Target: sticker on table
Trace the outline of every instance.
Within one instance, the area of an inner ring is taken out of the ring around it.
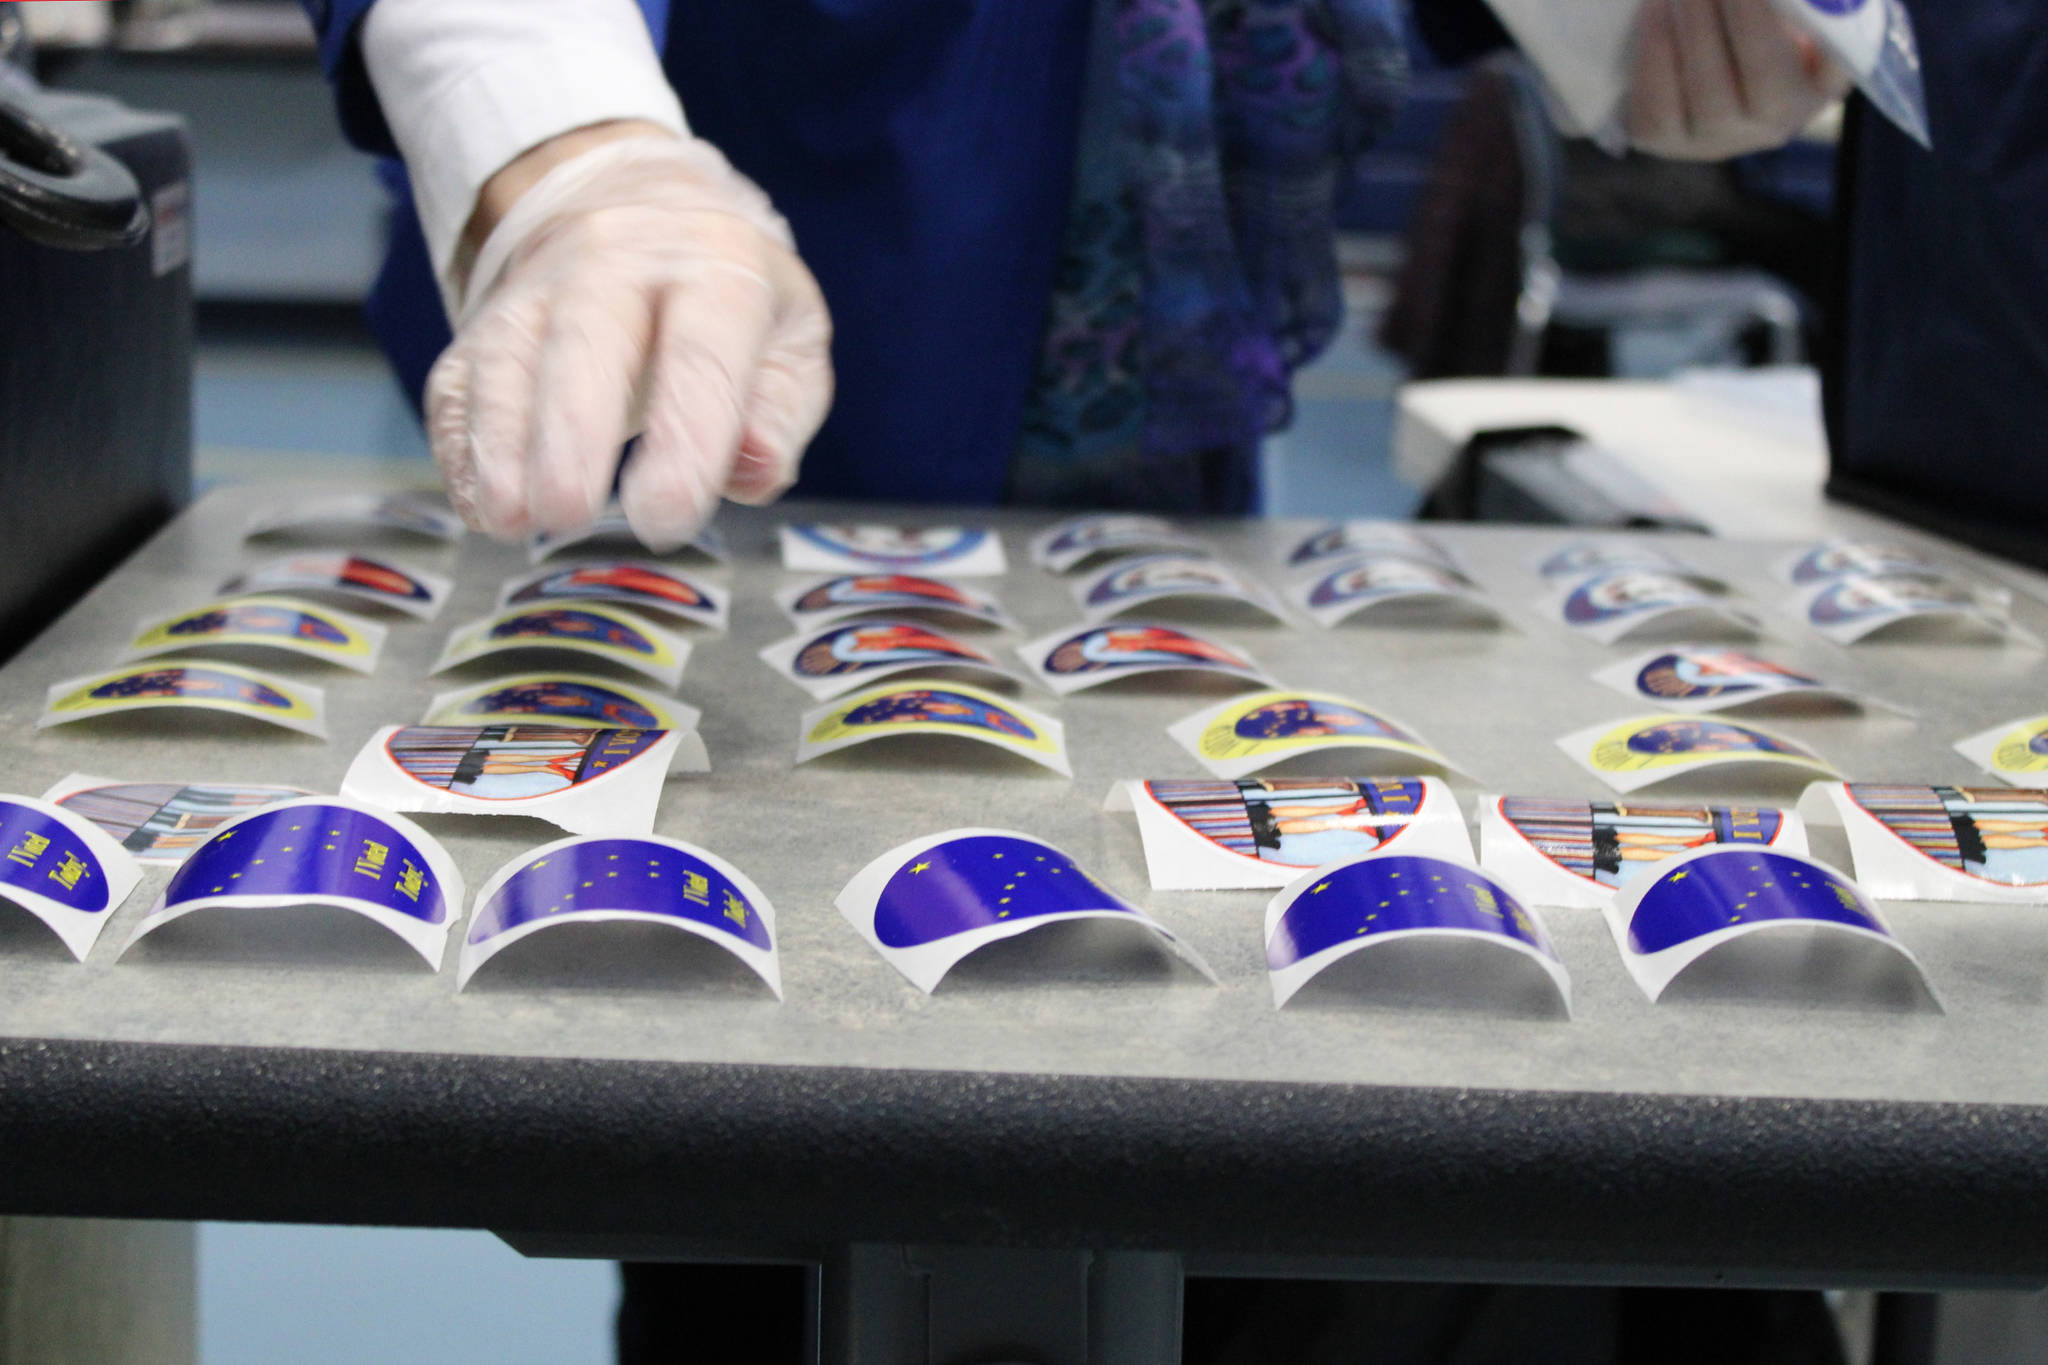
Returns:
[[[176,865],[224,824],[242,815],[314,793],[290,786],[163,783],[126,783],[74,773],[47,790],[43,798],[87,820],[112,837],[140,863]]]
[[[1360,703],[1333,694],[1276,690],[1221,702],[1170,725],[1168,733],[1218,778],[1232,780],[1305,753],[1350,750],[1402,762],[1418,762],[1455,771],[1451,762],[1408,727]]]
[[[723,589],[692,579],[664,565],[646,561],[612,560],[553,568],[509,581],[500,593],[499,609],[565,602],[603,602],[667,614],[717,630],[727,629],[728,599]]]
[[[1429,939],[1470,942],[1477,951],[1507,948],[1540,967],[1568,1016],[1571,1006],[1571,980],[1541,921],[1504,886],[1462,860],[1389,851],[1364,855],[1299,876],[1268,903],[1265,920],[1266,960],[1275,1007],[1280,1008],[1314,977],[1351,955],[1395,942]]]
[[[575,530],[555,532],[537,532],[529,539],[527,553],[529,562],[536,564],[550,556],[580,546],[606,546],[628,551],[648,552],[633,531],[623,510],[615,504],[610,506],[589,525]],[[706,524],[693,533],[691,537],[671,550],[663,548],[662,555],[690,553],[711,561],[722,563],[730,560],[730,552],[724,538],[714,525]]]
[[[1729,765],[1750,764],[1833,777],[1840,775],[1813,751],[1795,741],[1760,728],[1721,719],[1681,714],[1659,714],[1590,727],[1557,740],[1558,747],[1617,791],[1626,792],[1676,777]]]
[[[1594,672],[1591,678],[1625,695],[1674,711],[1709,712],[1788,698],[1827,700],[1912,714],[1892,704],[1816,678],[1738,648],[1705,644],[1662,647]]]
[[[1603,912],[1630,975],[1651,1001],[1657,1001],[1680,974],[1718,947],[1751,935],[1800,931],[1787,947],[1803,953],[1815,930],[1861,938],[1896,953],[1926,988],[1917,959],[1891,933],[1876,905],[1856,883],[1818,861],[1788,852],[1706,846],[1662,863],[1652,875],[1636,878],[1617,894]]]
[[[920,735],[967,739],[999,747],[1071,778],[1060,721],[974,686],[920,679],[909,683],[886,683],[805,713],[801,721],[797,763],[871,740]]]
[[[463,880],[445,849],[420,827],[398,814],[330,797],[311,797],[246,814],[218,830],[182,862],[151,911],[122,948],[124,954],[151,931],[194,912],[215,909],[276,910],[305,906],[330,906],[358,914],[395,934],[438,971],[452,922],[462,914]]]
[[[1394,603],[1449,605],[1499,616],[1475,583],[1460,572],[1427,563],[1383,555],[1342,565],[1321,576],[1295,584],[1289,591],[1289,598],[1319,624],[1329,628],[1360,612]]]
[[[1543,555],[1536,563],[1537,573],[1546,580],[1568,580],[1577,582],[1594,575],[1620,570],[1644,570],[1690,580],[1705,587],[1720,588],[1725,586],[1720,579],[1702,573],[1684,561],[1645,541],[1638,539],[1590,539],[1576,541]]]
[[[676,635],[618,608],[592,604],[579,607],[517,607],[456,627],[431,671],[436,674],[481,658],[522,650],[561,650],[607,660],[635,670],[672,688],[679,683],[692,646]]]
[[[2048,714],[2001,724],[1957,742],[1953,747],[1985,770],[2022,787],[2048,782]]]
[[[37,729],[119,713],[159,708],[219,711],[255,719],[325,739],[325,693],[317,687],[231,664],[197,660],[170,664],[133,664],[103,673],[59,682],[48,688],[45,711],[37,723]]]
[[[135,659],[219,646],[267,648],[313,658],[367,674],[373,672],[388,630],[383,625],[337,610],[280,596],[219,601],[142,623],[124,658]]]
[[[1005,628],[1014,628],[1015,622],[994,598],[942,579],[906,574],[860,574],[835,576],[786,589],[776,594],[777,605],[801,629],[829,624],[855,616],[909,612],[931,612],[958,616]]]
[[[1826,799],[1846,830],[1858,881],[1873,897],[1886,899],[2048,904],[2048,789],[1857,783],[1826,783],[1810,788],[1806,800]]]
[[[1394,777],[1378,779],[1326,778],[1207,780],[1131,780],[1112,787],[1105,809],[1132,809],[1136,815],[1152,888],[1162,890],[1278,889],[1312,868],[1386,849],[1471,860],[1471,848],[1462,811],[1443,780],[1433,777]]]
[[[424,494],[343,493],[264,508],[256,512],[245,526],[244,538],[253,538],[285,531],[297,531],[326,526],[365,526],[379,530],[394,530],[448,542],[460,541],[466,530],[460,518],[445,503]]]
[[[1168,671],[1193,671],[1237,677],[1259,685],[1272,686],[1273,678],[1245,652],[1170,626],[1154,624],[1121,624],[1059,631],[1018,647],[1017,652],[1034,676],[1055,692],[1062,695],[1124,678]]]
[[[1773,807],[1489,796],[1480,798],[1480,863],[1536,905],[1597,909],[1609,904],[1616,890],[1673,858],[1701,847],[1737,846],[1807,853],[1805,825],[1795,812]]]
[[[1002,546],[993,531],[970,527],[910,527],[875,524],[796,523],[779,527],[782,568],[795,572],[854,573],[879,570],[936,572],[970,577],[1000,575],[1007,570]]]
[[[1819,543],[1796,552],[1776,566],[1777,575],[1786,582],[1803,587],[1851,575],[1898,572],[1942,572],[1944,566],[1928,554],[1902,545],[1846,540]]]
[[[19,795],[0,795],[0,896],[41,920],[81,963],[108,922],[129,896],[142,873],[135,860],[121,845],[86,818],[50,802]]]
[[[1847,645],[1881,630],[1909,621],[1941,621],[2026,643],[2037,643],[2032,635],[2016,626],[2009,616],[2009,598],[1936,573],[1887,572],[1843,576],[1817,585],[1787,605],[1795,615],[1834,642]]]
[[[697,729],[702,715],[695,707],[610,679],[566,672],[522,674],[503,677],[433,697],[420,723],[427,725],[546,724],[600,728],[626,728],[691,732]]]
[[[1217,559],[1183,554],[1165,554],[1122,560],[1108,565],[1075,585],[1074,596],[1089,621],[1099,621],[1141,605],[1155,604],[1169,600],[1245,603],[1285,622],[1283,609],[1268,590]]]
[[[568,838],[522,854],[499,869],[480,891],[459,952],[458,989],[465,987],[478,969],[507,946],[550,927],[573,923],[637,922],[662,925],[696,936],[729,952],[764,981],[779,1001],[782,997],[773,908],[757,886],[730,863],[693,844],[652,835],[630,838],[600,835]]]
[[[1691,579],[1659,571],[1623,569],[1595,575],[1544,600],[1539,606],[1546,616],[1602,643],[1611,643],[1638,630],[1654,626],[1665,629],[1733,628],[1749,635],[1761,629],[1755,617],[1731,607]]]
[[[1452,572],[1461,572],[1456,559],[1441,543],[1403,522],[1380,520],[1355,520],[1320,528],[1292,546],[1284,560],[1289,570],[1306,570],[1334,559],[1361,556],[1390,556],[1437,566]]]
[[[1064,572],[1099,554],[1125,554],[1140,551],[1202,551],[1201,543],[1176,530],[1170,522],[1158,517],[1121,514],[1086,514],[1062,522],[1032,539],[1029,551],[1032,563],[1057,573]]]
[[[403,811],[444,814],[528,816],[545,820],[573,833],[650,833],[679,738],[676,732],[531,725],[384,727],[357,754],[340,786],[344,797]]]
[[[818,699],[829,699],[880,678],[917,669],[967,669],[1015,681],[1017,676],[985,651],[926,624],[912,621],[879,619],[850,622],[788,638],[762,649],[758,655],[779,673]]]
[[[1218,978],[1196,951],[1156,921],[1092,879],[1058,848],[1027,835],[996,829],[956,829],[901,845],[871,862],[850,880],[835,900],[836,907],[881,957],[927,995],[959,961],[986,945],[1059,922],[1091,919],[1112,920],[1142,927],[1213,983]]]
[[[228,596],[304,592],[328,592],[395,609],[422,619],[431,619],[442,609],[452,587],[449,579],[391,561],[347,554],[310,554],[285,556],[263,562],[221,584],[218,592]]]

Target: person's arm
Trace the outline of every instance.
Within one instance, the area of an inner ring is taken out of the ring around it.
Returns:
[[[502,537],[586,525],[607,501],[624,441],[642,436],[620,484],[621,502],[636,532],[651,545],[676,544],[713,511],[720,495],[763,502],[786,488],[830,401],[829,321],[816,286],[768,199],[709,146],[691,137],[661,69],[649,23],[633,0],[379,0],[361,21],[360,55],[389,131],[410,169],[438,279],[458,334],[427,380],[427,435],[454,504],[472,525]]]

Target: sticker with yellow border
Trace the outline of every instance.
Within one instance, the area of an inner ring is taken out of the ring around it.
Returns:
[[[1556,743],[1584,767],[1616,790],[1626,792],[1702,769],[1739,764],[1756,764],[1791,769],[1802,775],[1841,776],[1814,751],[1787,737],[1750,725],[1699,715],[1663,713],[1591,727],[1561,738]]]
[[[335,664],[366,674],[373,672],[387,633],[385,626],[345,612],[283,596],[221,600],[141,623],[125,657],[136,659],[220,646],[275,649]]]
[[[875,686],[806,713],[802,718],[797,763],[875,739],[918,734],[970,739],[1002,748],[1070,777],[1062,724],[1058,720],[980,688],[948,680],[918,679]]]
[[[1456,771],[1452,762],[1407,726],[1359,702],[1329,693],[1270,690],[1226,701],[1194,713],[1169,727],[1168,733],[1217,778],[1233,780],[1295,756],[1311,752],[1352,749]]]

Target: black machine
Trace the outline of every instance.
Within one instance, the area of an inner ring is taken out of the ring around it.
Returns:
[[[190,493],[193,323],[190,215],[191,151],[184,124],[172,115],[139,112],[100,97],[42,91],[6,55],[11,6],[0,2],[0,659],[14,653],[183,505]]]

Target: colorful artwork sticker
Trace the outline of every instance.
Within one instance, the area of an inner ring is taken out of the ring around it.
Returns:
[[[1002,748],[1071,778],[1062,725],[1058,720],[973,686],[932,680],[885,683],[808,712],[801,719],[797,763],[868,741],[914,735],[931,735],[972,740]]]
[[[1381,520],[1355,520],[1323,527],[1295,544],[1284,559],[1289,570],[1308,570],[1335,559],[1362,556],[1393,556],[1413,562],[1427,563],[1454,573],[1462,571],[1454,556],[1440,542],[1404,522]]]
[[[285,556],[265,561],[225,581],[218,590],[224,596],[310,592],[332,593],[394,609],[422,619],[433,619],[445,603],[453,585],[448,579],[389,560],[349,554],[307,554]]]
[[[1732,608],[1691,579],[1660,571],[1625,569],[1596,574],[1541,601],[1539,608],[1547,617],[1602,643],[1611,643],[1629,634],[1652,627],[1702,632],[1709,629],[1734,630],[1750,636],[1760,632],[1760,623],[1748,613]]]
[[[1877,899],[2048,904],[2048,789],[2029,788],[1853,783],[1828,783],[1811,786],[1801,804],[1810,812],[1825,804],[1846,830],[1858,882]]]
[[[1067,920],[1113,920],[1144,930],[1214,984],[1218,978],[1194,948],[1117,894],[1100,885],[1056,847],[1030,836],[998,829],[956,829],[904,844],[875,859],[849,881],[834,904],[875,952],[927,995],[959,961],[986,945]]]
[[[1591,676],[1596,681],[1634,699],[1649,702],[1670,711],[1709,712],[1790,698],[1834,701],[1861,707],[1877,707],[1908,715],[1913,713],[1883,700],[1840,687],[1735,647],[1706,644],[1681,644],[1656,649],[1596,671]]]
[[[1606,907],[1618,888],[1695,848],[1718,846],[1771,848],[1803,854],[1809,851],[1804,823],[1796,812],[1772,807],[1488,796],[1480,799],[1480,865],[1537,905],[1595,909]]]
[[[580,546],[604,546],[629,554],[636,551],[645,554],[651,548],[642,546],[622,509],[613,503],[588,526],[572,531],[535,533],[528,541],[528,563],[537,564],[552,555]],[[688,553],[720,564],[730,560],[730,551],[724,538],[714,525],[706,524],[693,533],[689,539],[673,547],[652,547],[655,553],[665,555]]]
[[[1547,581],[1569,580],[1577,583],[1591,576],[1618,570],[1644,570],[1690,580],[1703,587],[1720,591],[1726,586],[1722,580],[1702,573],[1687,563],[1643,539],[1598,538],[1575,541],[1541,555],[1536,562],[1537,573]]]
[[[1462,811],[1441,778],[1403,777],[1357,779],[1313,778],[1219,780],[1132,780],[1114,785],[1104,809],[1135,811],[1152,887],[1161,891],[1281,888],[1309,869],[1387,849],[1470,861],[1472,852]]]
[[[475,660],[513,651],[560,650],[614,662],[644,674],[672,688],[679,683],[692,646],[679,637],[621,609],[595,604],[576,607],[515,607],[455,628],[430,673],[437,674]]]
[[[301,788],[284,786],[168,783],[126,783],[73,773],[45,792],[43,799],[89,821],[119,843],[138,863],[176,865],[217,829],[244,814],[313,793]]]
[[[425,725],[542,724],[596,728],[625,728],[674,731],[689,737],[697,731],[701,716],[699,709],[608,678],[572,673],[534,673],[502,677],[433,697],[420,723]]]
[[[479,893],[459,954],[458,991],[491,958],[520,939],[561,924],[631,922],[663,925],[707,941],[736,957],[782,999],[773,907],[757,886],[735,867],[705,849],[677,840],[648,835],[640,837],[586,836],[560,840],[521,855],[501,867]]]
[[[1063,695],[1120,679],[1169,671],[1198,672],[1235,677],[1270,687],[1274,679],[1244,651],[1167,625],[1120,623],[1077,630],[1065,629],[1017,647],[1017,653],[1034,676],[1054,692]]]
[[[1895,572],[1918,573],[1924,572],[1941,573],[1944,567],[1940,562],[1924,552],[1902,545],[1837,539],[1800,549],[1776,566],[1777,576],[1795,586],[1804,587],[1850,575]]]
[[[2016,785],[2031,786],[2048,779],[2048,714],[1995,726],[1957,742],[1953,748],[1985,770]]]
[[[1708,846],[1661,863],[1653,874],[1633,879],[1603,911],[1627,970],[1652,1003],[1686,970],[1711,952],[1737,939],[1759,934],[1785,937],[1787,952],[1806,953],[1815,932],[1861,939],[1903,962],[1932,999],[1932,992],[1915,957],[1891,933],[1876,905],[1858,884],[1818,861],[1789,852]]]
[[[508,581],[500,593],[499,609],[567,602],[603,602],[666,614],[720,631],[727,628],[729,602],[724,589],[696,581],[657,562],[628,560],[609,560],[552,568]]]
[[[1828,639],[1846,645],[1907,621],[1939,621],[2036,646],[2039,642],[2010,619],[2009,594],[1988,592],[1958,580],[1933,573],[1896,571],[1842,576],[1814,586],[1786,605],[1789,610]]]
[[[1230,781],[1301,754],[1349,750],[1395,762],[1416,762],[1456,771],[1450,761],[1405,725],[1350,699],[1326,693],[1275,690],[1233,699],[1203,709],[1170,726],[1167,732],[1215,776]]]
[[[777,606],[802,630],[858,616],[880,614],[939,613],[1009,629],[1016,624],[995,599],[944,579],[907,574],[880,573],[833,576],[786,589],[776,594]]]
[[[1032,563],[1060,574],[1098,555],[1153,551],[1202,552],[1201,543],[1177,531],[1170,523],[1159,517],[1119,514],[1088,514],[1065,520],[1032,539],[1029,551]]]
[[[444,814],[529,816],[544,819],[574,834],[651,832],[678,738],[674,732],[530,725],[384,727],[357,754],[340,786],[343,797],[404,811]]]
[[[854,573],[879,570],[934,571],[969,577],[1000,575],[1007,570],[1001,542],[989,529],[965,527],[912,527],[871,524],[796,523],[779,527],[782,568],[794,572]]]
[[[1285,613],[1270,591],[1213,557],[1167,553],[1117,561],[1078,582],[1073,591],[1085,617],[1095,623],[1136,607],[1169,600],[1246,603],[1285,623]]]
[[[1830,777],[1840,775],[1813,751],[1791,739],[1754,726],[1714,718],[1668,713],[1637,717],[1617,724],[1595,725],[1556,741],[1576,762],[1619,792],[1628,792],[1678,776],[1729,765],[1750,764]]]
[[[226,663],[192,660],[178,663],[135,663],[104,673],[61,681],[48,688],[45,711],[37,724],[37,729],[123,712],[159,708],[197,709],[224,712],[259,720],[325,739],[325,695],[320,688]]]
[[[87,819],[50,802],[19,795],[0,795],[0,897],[32,914],[52,930],[77,961],[83,961],[107,923],[131,894],[142,873],[132,856],[111,837]]]
[[[1354,954],[1398,942],[1429,938],[1470,944],[1475,952],[1510,950],[1542,970],[1567,1016],[1571,1007],[1571,980],[1540,919],[1502,885],[1463,860],[1390,851],[1367,854],[1300,875],[1267,904],[1265,926],[1267,967],[1276,1009],[1284,1006],[1301,988],[1332,965]]]
[[[834,625],[817,632],[794,636],[761,649],[759,656],[775,670],[819,700],[828,699],[887,676],[920,669],[968,670],[1018,682],[1017,676],[983,650],[921,622],[873,618]]]
[[[331,906],[362,916],[395,934],[438,971],[452,923],[460,916],[464,900],[463,882],[451,857],[433,837],[399,814],[329,797],[309,797],[246,814],[220,828],[185,859],[122,949],[124,955],[142,938],[165,925],[199,910],[278,910],[306,906]]]
[[[341,611],[283,597],[224,599],[158,619],[143,621],[124,658],[136,659],[214,647],[251,647],[272,649],[318,659],[367,674],[373,672],[387,632],[384,626]]]
[[[399,531],[452,543],[460,540],[467,530],[455,512],[437,497],[421,493],[341,493],[258,509],[245,526],[244,538],[253,538],[283,532],[347,525]]]
[[[1360,612],[1393,604],[1449,606],[1499,617],[1476,584],[1459,571],[1387,555],[1346,562],[1324,574],[1296,583],[1289,590],[1289,598],[1321,626],[1332,627]]]

